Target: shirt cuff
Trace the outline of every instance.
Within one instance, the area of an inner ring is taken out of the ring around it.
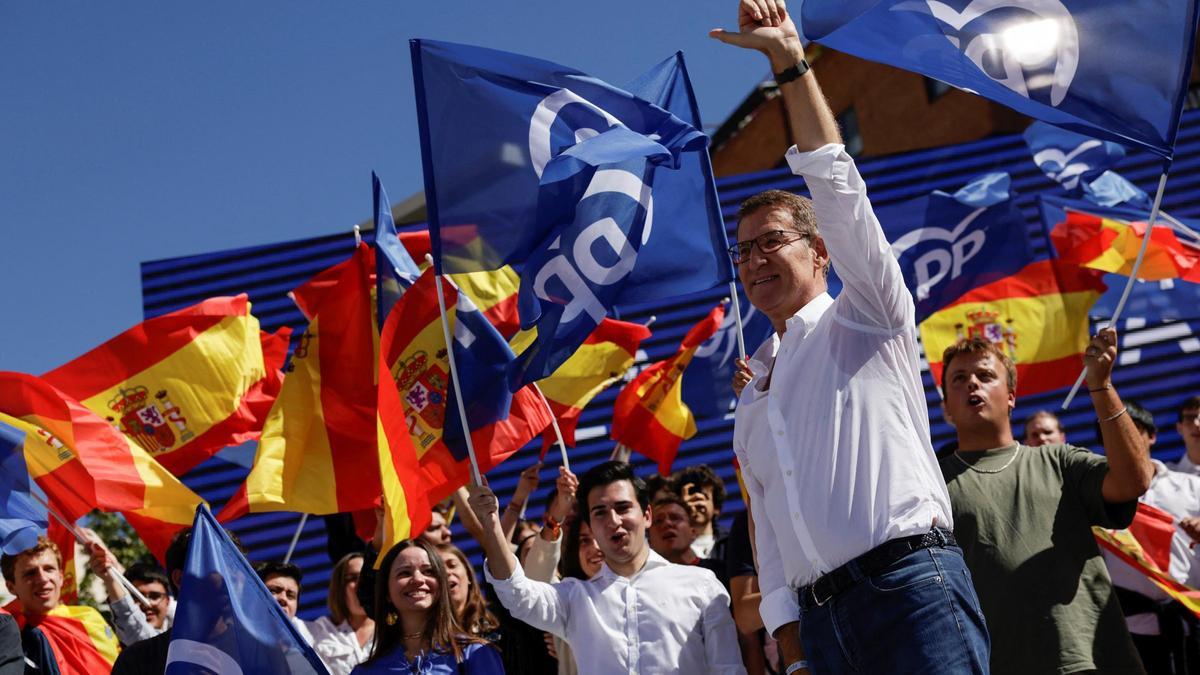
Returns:
[[[760,614],[769,635],[773,636],[778,628],[788,623],[799,621],[799,606],[796,592],[785,585],[763,596],[760,603]]]
[[[785,154],[785,158],[791,171],[797,175],[832,180],[835,175],[835,164],[840,161],[849,161],[850,157],[845,152],[843,143],[829,143],[813,151],[805,152],[799,151],[795,145],[791,146]]]
[[[485,558],[483,567],[485,575],[485,579],[499,590],[500,586],[508,587],[523,582],[526,578],[522,567],[518,561],[514,567],[514,570],[511,576],[505,579],[497,579],[493,576]]]

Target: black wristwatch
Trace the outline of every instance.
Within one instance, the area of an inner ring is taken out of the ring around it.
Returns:
[[[773,74],[776,84],[780,86],[797,79],[806,73],[810,69],[810,65],[803,57],[798,63],[780,72]]]

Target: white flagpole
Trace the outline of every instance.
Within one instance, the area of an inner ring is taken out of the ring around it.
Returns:
[[[553,427],[561,454],[563,467],[570,472],[570,466],[568,458],[566,446],[556,417],[553,411],[550,407],[548,400],[536,382],[532,385],[537,392],[550,416]]]
[[[455,396],[471,467],[471,476],[474,485],[482,485],[482,477],[474,449],[459,380],[443,291],[443,283],[441,274],[435,274],[435,282],[442,327],[447,350],[451,378],[455,392]]]
[[[309,514],[303,513],[298,524],[282,562],[286,565],[289,563],[296,548],[303,529],[305,527]]]
[[[67,529],[81,545],[88,546],[91,542],[87,540],[79,530],[55,509],[40,495],[35,490],[30,490],[29,494],[46,508],[48,513]],[[112,566],[108,566],[107,571],[110,576],[114,576],[132,597],[140,604],[146,607],[150,607],[151,603],[124,575]]]
[[[740,304],[737,292],[736,282],[730,281],[730,296],[732,304],[731,308],[735,316],[737,335],[737,341],[739,356],[742,361],[746,360],[746,354],[742,318],[740,310]]]
[[[1135,283],[1152,235],[1154,224],[1158,217],[1168,175],[1165,171],[1161,175],[1156,194],[1139,251],[1122,294],[1110,320],[1107,322],[1107,326],[1116,326],[1122,312]],[[1088,368],[1085,366],[1062,404],[1061,408],[1066,410],[1083,384]]]
[[[355,239],[355,247],[357,248],[362,242],[362,238],[360,228],[357,224],[353,226],[353,231]]]
[[[610,457],[610,460],[625,462],[629,461],[631,454],[631,450],[623,444],[617,443]]]

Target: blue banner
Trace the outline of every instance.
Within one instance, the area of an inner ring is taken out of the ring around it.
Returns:
[[[736,369],[735,361],[738,357],[736,319],[730,303],[722,324],[714,335],[698,347],[682,380],[682,399],[697,418],[722,416],[730,413],[735,397],[732,385],[732,379]],[[752,356],[756,350],[774,331],[769,319],[750,304],[739,287],[739,300],[747,355]]]
[[[1027,225],[1010,192],[1008,173],[993,173],[977,178],[953,194],[938,191],[902,203],[877,207],[876,212],[904,274],[906,285],[912,293],[916,304],[916,320],[918,324],[933,313],[957,299],[970,290],[1015,273],[1034,259],[1027,233]]]
[[[38,536],[46,531],[48,524],[47,508],[31,496],[32,484],[25,460],[23,447],[25,432],[0,421],[0,549],[4,554],[15,555],[36,545]]]
[[[926,75],[1001,103],[1021,113],[1080,133],[1143,147],[1167,159],[1172,157],[1192,59],[1197,0],[901,0],[805,0],[800,9],[801,31],[809,39],[838,50]]]
[[[1112,141],[1102,141],[1036,121],[1026,129],[1023,135],[1035,163],[1051,179],[1058,183],[1073,197],[1081,196],[1102,206],[1114,206],[1122,203],[1148,209],[1151,205],[1147,194],[1111,169],[1125,156],[1124,148]]]
[[[520,55],[449,43],[413,40],[412,53],[434,263],[449,273],[496,269],[509,263],[521,272],[520,313],[523,328],[538,327],[538,339],[509,369],[511,389],[548,375],[576,349],[613,306],[697,292],[731,280],[732,272],[702,129],[681,54],[666,60],[623,90],[564,66]]]
[[[167,675],[200,675],[215,672],[225,675],[256,674],[300,674],[327,675],[328,671],[211,513],[202,504],[197,510],[171,635],[166,671]]]
[[[373,207],[375,227],[376,272],[377,284],[377,324],[381,326],[392,307],[406,288],[412,285],[420,275],[420,270],[398,238],[387,194],[378,176],[372,171]]]
[[[1122,319],[1139,319],[1150,323],[1200,319],[1200,285],[1179,279],[1169,279],[1160,281],[1135,280],[1122,315]],[[1149,211],[1126,206],[1106,207],[1087,201],[1050,196],[1039,196],[1039,211],[1050,250],[1054,250],[1048,236],[1057,224],[1065,221],[1067,212],[1071,210],[1126,222],[1149,222]],[[1092,307],[1089,314],[1095,319],[1106,319],[1112,316],[1128,279],[1125,275],[1109,274],[1103,278],[1109,289]],[[1200,223],[1193,221],[1179,221],[1182,226],[1194,232],[1200,232]],[[1174,226],[1168,221],[1160,217],[1154,228]],[[1195,237],[1182,232],[1175,226],[1180,239],[1196,241]]]

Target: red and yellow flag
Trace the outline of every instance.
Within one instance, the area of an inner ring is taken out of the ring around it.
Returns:
[[[54,654],[61,675],[93,675],[110,672],[119,652],[118,641],[112,629],[96,609],[86,606],[61,604],[32,624],[43,633]],[[22,631],[32,623],[19,609],[19,604],[15,601],[2,608],[14,617]]]
[[[1100,545],[1145,576],[1155,585],[1194,614],[1200,618],[1200,592],[1179,582],[1168,574],[1171,540],[1175,531],[1174,519],[1170,514],[1140,502],[1133,522],[1127,530],[1109,530],[1097,527],[1092,527],[1095,538]]]
[[[30,474],[38,483],[55,509],[72,522],[94,509],[122,513],[139,534],[150,550],[161,559],[174,531],[191,524],[196,506],[203,501],[140,447],[103,419],[40,378],[20,373],[0,372],[0,419],[26,432],[24,452]]]
[[[1089,341],[1088,311],[1106,289],[1097,272],[1059,261],[1042,260],[1031,263],[1017,273],[973,290],[928,317],[920,326],[921,337],[934,379],[941,383],[942,373],[941,355],[947,347],[964,338],[981,337],[1000,345],[1015,361],[1018,373],[1017,387],[1021,395],[1043,392],[1070,385],[1078,374],[1083,353]]]
[[[634,363],[639,346],[652,332],[644,325],[605,318],[579,348],[551,376],[537,382],[556,418],[565,444],[575,447],[575,432],[582,409],[600,392],[622,379],[625,373]],[[556,441],[553,428],[548,428],[544,434],[543,456],[549,446]],[[517,341],[524,336],[533,337],[536,331],[518,334]],[[523,346],[514,342],[513,352],[521,353]]]
[[[1144,238],[1147,227],[1145,222],[1129,222],[1068,210],[1066,219],[1055,226],[1051,233],[1051,240],[1061,260],[1101,271],[1129,276]],[[1157,225],[1154,229],[1137,278],[1150,281],[1177,279],[1200,283],[1200,247],[1179,240],[1171,228]]]
[[[321,515],[371,508],[380,493],[379,468],[376,453],[376,339],[372,301],[374,249],[362,243],[348,260],[322,273],[293,293],[297,303],[310,317],[310,323],[292,357],[285,382],[265,422],[254,464],[246,481],[243,507],[252,512],[293,511]],[[220,516],[223,521],[241,514],[233,499]]]
[[[670,358],[650,365],[622,389],[614,405],[612,435],[614,440],[657,461],[660,475],[669,475],[671,466],[682,441],[696,434],[694,416],[682,400],[681,379],[697,348],[718,330],[724,318],[724,307],[719,305],[685,335],[677,352]]]
[[[257,438],[282,381],[279,371],[285,358],[290,328],[273,335],[260,332],[257,318],[250,314],[250,304],[246,295],[209,299],[191,307],[145,321],[70,362],[45,374],[43,379],[111,423],[173,473],[180,476],[224,447]]]

